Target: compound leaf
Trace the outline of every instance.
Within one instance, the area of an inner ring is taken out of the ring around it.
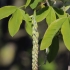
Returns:
[[[58,52],[59,48],[59,40],[58,36],[55,36],[53,39],[51,46],[49,48],[49,52],[47,58],[48,62],[52,62],[55,58]]]
[[[30,4],[31,0],[27,0],[25,6],[26,7]]]
[[[50,46],[55,35],[61,27],[63,23],[67,20],[67,17],[62,18],[58,19],[51,23],[46,31],[42,40],[42,41],[41,45],[40,50],[43,50],[49,47]]]
[[[10,15],[15,12],[17,8],[14,6],[5,6],[1,8],[0,9],[0,19],[2,19],[9,16]]]
[[[33,9],[36,8],[36,7],[40,1],[41,0],[34,0],[34,2],[29,6]]]
[[[28,14],[25,14],[24,10],[21,10],[23,16],[23,20],[25,20],[26,24],[25,28],[27,32],[31,37],[32,35],[32,26],[31,19]]]
[[[21,11],[19,10],[21,9],[17,9],[13,14],[9,20],[8,27],[10,35],[13,36],[17,33],[19,29],[22,22],[22,17],[23,19]]]
[[[70,49],[70,24],[68,19],[67,19],[62,26],[61,31],[61,32],[63,36],[63,40],[65,44],[65,45],[69,51]]]
[[[54,10],[51,6],[50,8],[51,8],[46,18],[46,23],[47,21],[48,26],[54,21],[56,20],[56,15]]]
[[[45,19],[47,16],[51,8],[49,6],[48,8],[46,7],[44,8],[43,8],[38,12],[37,13],[36,17],[36,21],[39,22]]]

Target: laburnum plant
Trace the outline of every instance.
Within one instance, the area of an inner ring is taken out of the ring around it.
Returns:
[[[21,24],[23,20],[24,20],[26,24],[25,28],[28,34],[32,37],[33,41],[33,45],[32,56],[32,70],[38,70],[38,50],[39,46],[38,43],[39,33],[37,27],[38,29],[38,22],[40,22],[45,19],[46,19],[46,23],[48,26],[47,30],[46,30],[41,42],[40,49],[41,50],[45,50],[46,48],[46,51],[49,50],[48,55],[48,61],[51,62],[57,54],[57,53],[59,49],[59,43],[58,39],[59,41],[58,37],[59,33],[61,33],[63,38],[64,43],[67,49],[70,50],[70,15],[67,13],[66,12],[70,7],[70,6],[63,6],[63,8],[57,8],[54,6],[52,5],[56,4],[56,0],[33,0],[35,1],[31,0],[27,0],[25,5],[21,6],[22,7],[10,6],[5,6],[0,8],[0,20],[7,17],[11,15],[11,16],[8,22],[8,28],[9,32],[12,37],[18,32]],[[35,12],[31,15],[30,16],[27,12],[26,14],[26,11],[22,9],[24,6],[25,10],[29,5],[33,10]]]

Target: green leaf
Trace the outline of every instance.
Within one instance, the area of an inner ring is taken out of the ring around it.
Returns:
[[[55,12],[57,16],[57,19],[60,18],[67,16],[67,15],[63,10],[58,8],[54,8]]]
[[[59,48],[59,40],[58,36],[55,36],[53,39],[51,46],[49,48],[49,52],[47,58],[48,62],[52,62],[55,58],[58,52]]]
[[[33,9],[36,8],[36,7],[40,1],[41,0],[34,0],[34,2],[29,6]]]
[[[23,18],[24,21],[25,19],[26,24],[25,28],[27,33],[31,36],[32,36],[32,24],[31,19],[28,14],[25,14],[24,10],[21,10]]]
[[[26,21],[28,22],[26,22],[26,27],[25,28],[27,33],[31,36],[32,36],[32,26],[31,22]]]
[[[68,15],[69,22],[70,24],[70,15]]]
[[[48,26],[54,21],[56,20],[56,15],[54,10],[51,6],[50,8],[51,8],[46,18],[46,23],[47,21]]]
[[[30,4],[31,0],[27,0],[25,6],[26,7]]]
[[[68,19],[67,19],[62,26],[61,31],[61,32],[63,36],[63,40],[65,44],[65,45],[69,51],[70,49],[70,24]]]
[[[1,8],[0,9],[0,19],[2,19],[9,16],[10,15],[15,12],[17,8],[14,6],[5,6]]]
[[[8,27],[10,35],[13,36],[17,33],[19,29],[22,22],[22,17],[23,19],[21,11],[19,10],[21,9],[17,9],[13,14],[9,21]]]
[[[57,66],[56,66],[55,62],[50,62],[52,63],[47,62],[47,63],[42,65],[40,69],[43,70],[56,70]],[[42,63],[42,60],[41,61]]]
[[[67,20],[67,17],[63,17],[65,18],[61,18],[56,20],[50,24],[44,35],[41,45],[40,50],[43,50],[47,48],[51,45],[53,39],[56,34],[61,27],[63,23]]]
[[[70,4],[69,6],[66,6],[64,10],[65,11],[66,11],[70,8]]]
[[[39,22],[45,19],[49,12],[50,12],[51,8],[52,7],[47,7],[49,8],[46,7],[44,8],[42,8],[38,13],[37,11],[36,21]]]

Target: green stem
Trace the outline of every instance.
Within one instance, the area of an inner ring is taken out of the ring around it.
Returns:
[[[49,0],[46,0],[47,5],[50,6],[49,2],[47,1]]]

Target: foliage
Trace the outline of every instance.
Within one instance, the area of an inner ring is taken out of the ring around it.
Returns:
[[[25,5],[20,7],[10,6],[5,6],[1,8],[0,9],[0,19],[6,18],[7,17],[11,15],[11,16],[8,23],[8,28],[9,32],[12,37],[17,33],[23,20],[26,22],[26,26],[25,28],[27,32],[31,37],[32,35],[32,24],[31,20],[32,21],[31,17],[32,15],[29,16],[29,14],[25,12],[25,11],[20,8],[25,7],[26,9],[29,5],[35,12],[36,9],[36,17],[35,17],[37,22],[41,22],[42,20],[46,19],[46,24],[47,22],[48,26],[47,30],[46,30],[41,43],[40,50],[43,50],[51,46],[53,47],[52,48],[52,49],[49,48],[50,51],[48,56],[48,60],[49,62],[53,61],[50,59],[49,61],[49,58],[51,54],[51,52],[54,52],[53,55],[56,55],[54,56],[51,56],[53,60],[54,58],[56,56],[59,48],[57,48],[59,47],[55,45],[56,47],[52,46],[54,37],[59,35],[58,34],[58,33],[60,29],[63,37],[63,40],[65,44],[65,45],[69,51],[70,49],[70,42],[69,44],[70,40],[70,15],[67,13],[66,12],[70,7],[70,6],[66,6],[65,9],[62,9],[56,8],[50,5],[46,7],[46,6],[43,5],[45,4],[41,5],[42,2],[44,2],[44,0],[35,0],[31,3],[32,0],[27,0],[26,4]],[[37,10],[40,5],[40,9],[38,12]],[[57,50],[55,53],[54,50],[54,49],[58,49]]]

